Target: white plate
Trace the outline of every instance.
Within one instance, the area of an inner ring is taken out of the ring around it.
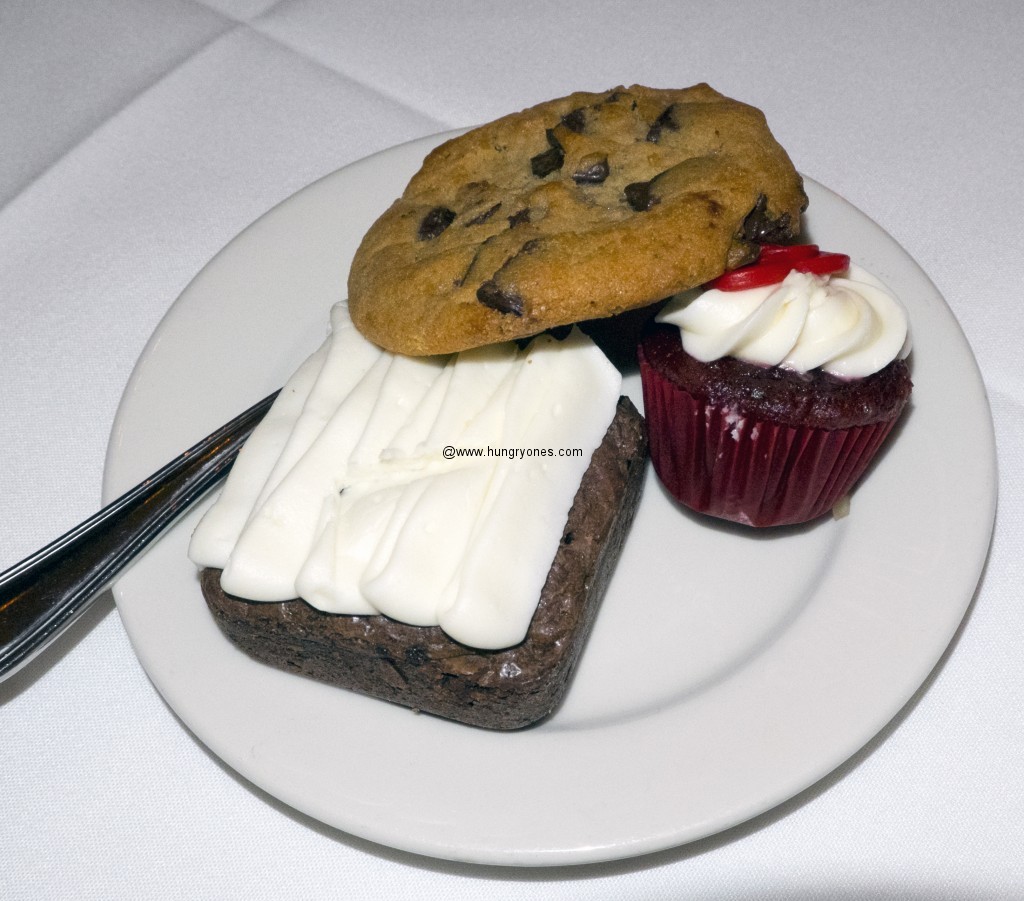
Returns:
[[[775,535],[701,521],[672,507],[650,476],[639,515],[565,704],[545,724],[513,735],[475,730],[328,687],[254,663],[225,640],[207,613],[185,546],[200,511],[186,518],[116,585],[119,612],[144,668],[174,711],[212,751],[256,786],[320,821],[382,844],[435,857],[494,864],[553,865],[629,857],[702,838],[768,810],[819,780],[869,741],[915,693],[946,648],[971,600],[991,538],[996,484],[992,422],[976,363],[956,321],[931,282],[890,236],[843,199],[809,180],[809,239],[848,253],[892,286],[909,306],[915,334],[913,403],[902,426],[854,497],[850,516]],[[104,497],[111,499],[238,411],[276,388],[325,334],[330,305],[343,295],[348,264],[361,236],[415,170],[437,137],[394,148],[323,178],[272,210],[234,240],[202,271],[174,305],[147,345],[123,397],[109,451]],[[631,375],[627,390],[640,403],[638,378]]]

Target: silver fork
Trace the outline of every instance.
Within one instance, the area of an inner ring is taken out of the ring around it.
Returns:
[[[66,629],[140,552],[225,476],[239,449],[269,408],[278,392],[274,392],[202,440],[93,516],[0,575],[0,681],[16,672]]]

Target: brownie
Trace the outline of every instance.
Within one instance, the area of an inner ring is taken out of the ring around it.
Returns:
[[[498,730],[515,730],[547,717],[562,700],[638,506],[646,466],[646,440],[643,418],[626,397],[620,398],[615,416],[578,489],[535,614],[524,641],[514,647],[495,651],[474,649],[454,641],[438,627],[410,626],[385,617],[325,614],[300,599],[278,603],[252,602],[225,594],[220,587],[220,570],[206,569],[200,575],[203,594],[218,625],[231,641],[262,663],[469,725]]]

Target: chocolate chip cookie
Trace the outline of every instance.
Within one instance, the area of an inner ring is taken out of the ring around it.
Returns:
[[[349,280],[349,303],[353,321],[366,337],[392,352],[416,355],[445,353],[528,336],[559,325],[609,316],[652,303],[757,258],[759,243],[781,243],[797,235],[807,199],[799,175],[758,109],[727,98],[703,84],[684,89],[618,88],[602,93],[577,93],[512,114],[447,141],[430,153],[403,193],[367,232],[353,260]]]

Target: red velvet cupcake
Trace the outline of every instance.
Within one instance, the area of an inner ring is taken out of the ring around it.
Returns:
[[[876,279],[840,254],[822,254],[813,244],[790,248],[766,247],[758,263],[726,274],[701,290],[672,299],[640,342],[639,355],[652,464],[662,483],[678,501],[696,511],[756,527],[804,523],[830,512],[860,479],[904,410],[913,389],[906,359],[911,344],[904,306]]]

